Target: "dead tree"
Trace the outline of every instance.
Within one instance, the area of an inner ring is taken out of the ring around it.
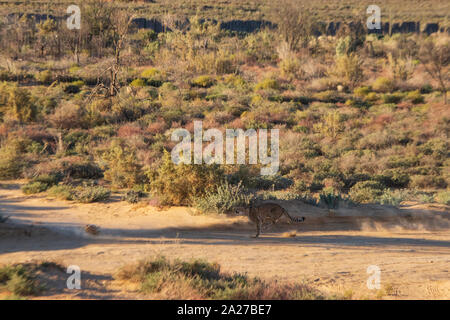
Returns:
[[[449,75],[449,71],[448,68],[450,60],[450,46],[449,42],[444,44],[436,45],[432,40],[427,40],[422,46],[419,53],[419,58],[425,69],[430,76],[439,83],[440,90],[442,90],[444,97],[444,103],[447,104],[447,83]]]

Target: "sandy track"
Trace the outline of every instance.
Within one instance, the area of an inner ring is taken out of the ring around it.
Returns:
[[[301,214],[307,217],[307,223],[298,226],[282,225],[272,229],[260,239],[253,239],[249,237],[254,231],[245,218],[227,218],[215,216],[195,216],[191,210],[184,208],[174,208],[164,211],[141,205],[131,205],[114,199],[106,203],[83,205],[70,202],[47,199],[41,196],[23,196],[16,183],[0,187],[0,213],[12,216],[7,224],[0,224],[0,263],[12,263],[36,260],[55,260],[67,265],[79,265],[82,271],[83,291],[69,291],[62,286],[48,293],[46,297],[83,299],[142,298],[133,288],[126,288],[113,281],[112,275],[124,264],[161,254],[171,258],[202,258],[220,263],[225,271],[246,272],[250,275],[287,281],[305,281],[326,292],[349,295],[355,298],[373,298],[377,296],[392,299],[418,298],[431,299],[450,299],[450,233],[448,208],[440,206],[428,207],[413,205],[399,209],[384,207],[372,207],[344,209],[333,212],[300,204],[287,204],[293,207],[293,214]],[[366,284],[368,276],[366,270],[369,265],[378,265],[381,269],[381,283],[384,294],[376,290],[368,290]],[[101,226],[100,236],[90,236],[83,231],[83,226],[88,223]],[[297,230],[297,237],[283,237],[283,231]],[[363,220],[362,215],[371,217]]]

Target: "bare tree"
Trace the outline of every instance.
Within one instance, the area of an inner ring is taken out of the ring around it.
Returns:
[[[133,17],[128,11],[115,8],[112,12],[111,21],[112,23],[111,28],[113,45],[114,53],[114,61],[112,65],[109,69],[110,73],[110,84],[109,93],[112,97],[116,94],[118,86],[118,74],[120,70],[121,66],[121,53],[124,48],[129,32]]]
[[[316,24],[312,14],[308,9],[299,6],[297,1],[293,0],[282,0],[280,1],[276,1],[272,7],[271,5],[271,11],[273,15],[273,21],[277,24],[279,32],[282,38],[287,44],[290,50],[295,51],[299,45],[305,48],[313,35]]]
[[[449,72],[448,68],[450,61],[450,44],[448,41],[444,44],[436,44],[431,40],[427,40],[422,46],[419,53],[419,59],[424,66],[427,73],[429,73],[432,78],[438,82],[441,89],[444,95],[444,103],[447,104],[447,83],[449,76]]]

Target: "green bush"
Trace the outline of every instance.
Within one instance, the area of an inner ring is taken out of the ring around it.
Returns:
[[[280,86],[277,80],[275,79],[267,78],[259,82],[255,85],[255,91],[262,90],[268,90],[270,89],[275,90],[279,89]]]
[[[22,187],[22,192],[26,194],[33,194],[43,192],[50,188],[52,186],[56,184],[60,181],[60,176],[58,175],[41,175],[39,176],[34,178],[27,184]]]
[[[363,98],[367,96],[370,92],[370,88],[365,86],[363,87],[359,87],[354,89],[354,95],[357,97]]]
[[[163,78],[161,73],[158,69],[154,68],[150,68],[145,70],[141,73],[141,77],[145,80],[146,84],[152,86],[156,87],[160,87],[163,83]]]
[[[392,92],[394,89],[394,84],[393,80],[383,77],[379,77],[372,83],[372,87],[376,92],[380,92],[383,93]]]
[[[362,61],[358,55],[352,52],[350,55],[337,56],[335,66],[333,71],[334,75],[338,77],[340,81],[353,88],[364,79],[364,75],[362,65]]]
[[[165,150],[161,165],[155,170],[148,171],[147,174],[150,180],[150,186],[153,194],[157,196],[161,204],[168,205],[187,205],[192,204],[193,199],[197,198],[205,194],[209,191],[214,191],[224,178],[223,170],[217,165],[206,165],[184,164],[175,165],[172,161],[170,154]]]
[[[420,92],[422,94],[428,94],[432,92],[433,92],[433,88],[430,84],[426,84],[421,87]]]
[[[388,104],[396,104],[400,102],[401,102],[404,97],[404,95],[400,93],[396,93],[392,94],[386,94],[382,95],[382,97],[383,103]]]
[[[319,205],[325,206],[326,208],[331,209],[335,209],[339,208],[340,204],[345,203],[351,204],[351,200],[347,198],[342,196],[341,194],[337,194],[333,192],[322,192],[319,196]]]
[[[0,148],[0,180],[15,179],[20,178],[24,167],[26,163],[23,158],[22,153],[19,147],[12,144]]]
[[[155,68],[148,68],[150,69],[146,69],[141,73],[141,77],[145,79],[152,79],[159,78],[161,74],[159,70]]]
[[[349,195],[352,201],[359,203],[376,203],[381,195],[383,194],[383,185],[376,181],[362,181],[357,183],[349,190]]]
[[[23,123],[29,122],[35,120],[37,114],[37,110],[35,105],[34,105],[32,97],[30,93],[27,89],[19,87],[15,85],[8,90],[8,96],[6,104],[6,114],[19,121]]]
[[[66,185],[56,185],[48,189],[47,193],[51,196],[61,200],[73,200],[74,198],[74,188],[70,186]]]
[[[121,200],[123,201],[127,201],[128,203],[132,203],[132,204],[140,202],[139,201],[139,200],[143,195],[143,193],[139,191],[130,190],[126,192],[126,193],[122,198]]]
[[[450,205],[450,191],[448,190],[444,191],[442,191],[437,193],[436,195],[436,199],[438,203],[441,203],[446,205]]]
[[[217,187],[216,191],[209,191],[202,196],[194,198],[194,204],[196,208],[205,213],[227,213],[231,212],[233,208],[240,207],[244,207],[249,205],[252,198],[244,189],[240,183],[236,185],[232,185],[226,182]]]
[[[107,164],[104,173],[104,178],[112,183],[113,186],[120,188],[131,188],[136,184],[142,183],[143,178],[143,174],[141,171],[141,166],[136,157],[136,151],[132,148],[128,147],[116,140],[114,140],[108,150],[103,153],[102,158]]]
[[[215,82],[214,78],[213,78],[210,76],[206,75],[202,75],[192,80],[192,86],[196,87],[207,88],[212,86]]]
[[[145,87],[146,85],[146,81],[142,79],[137,79],[133,80],[130,84],[131,87]]]
[[[80,202],[85,203],[89,203],[103,201],[109,199],[111,191],[101,186],[79,186],[74,189],[73,199]]]
[[[22,187],[22,192],[26,194],[33,194],[43,192],[47,190],[49,186],[45,183],[39,182],[32,182],[27,184]]]
[[[39,283],[25,265],[19,265],[7,265],[0,268],[0,289],[5,289],[10,292],[16,295],[21,296],[25,296],[34,295],[40,292],[42,288]]]
[[[374,92],[371,92],[367,94],[366,99],[366,100],[370,102],[374,102],[378,100],[379,99],[378,95]]]
[[[424,97],[420,94],[419,90],[417,90],[415,91],[409,92],[407,95],[407,100],[411,101],[414,104],[420,104],[425,102]]]
[[[81,80],[77,80],[72,82],[71,81],[71,85],[78,86],[76,87],[82,88],[85,84],[85,82]]]
[[[409,194],[406,192],[402,190],[397,190],[385,189],[381,195],[379,199],[379,203],[385,205],[390,205],[397,206],[409,198]]]
[[[35,77],[37,81],[38,81],[45,84],[51,84],[53,77],[52,71],[50,70],[44,70],[44,71],[37,73]]]

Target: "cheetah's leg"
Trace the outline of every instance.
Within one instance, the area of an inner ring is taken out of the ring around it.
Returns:
[[[269,221],[268,221],[262,224],[262,228],[261,229],[265,231],[266,230],[271,226],[275,224],[277,222],[275,221],[271,221],[273,220]]]
[[[259,236],[261,232],[262,223],[259,219],[256,225],[257,231],[257,232],[255,236],[253,237],[255,238],[259,237]]]

